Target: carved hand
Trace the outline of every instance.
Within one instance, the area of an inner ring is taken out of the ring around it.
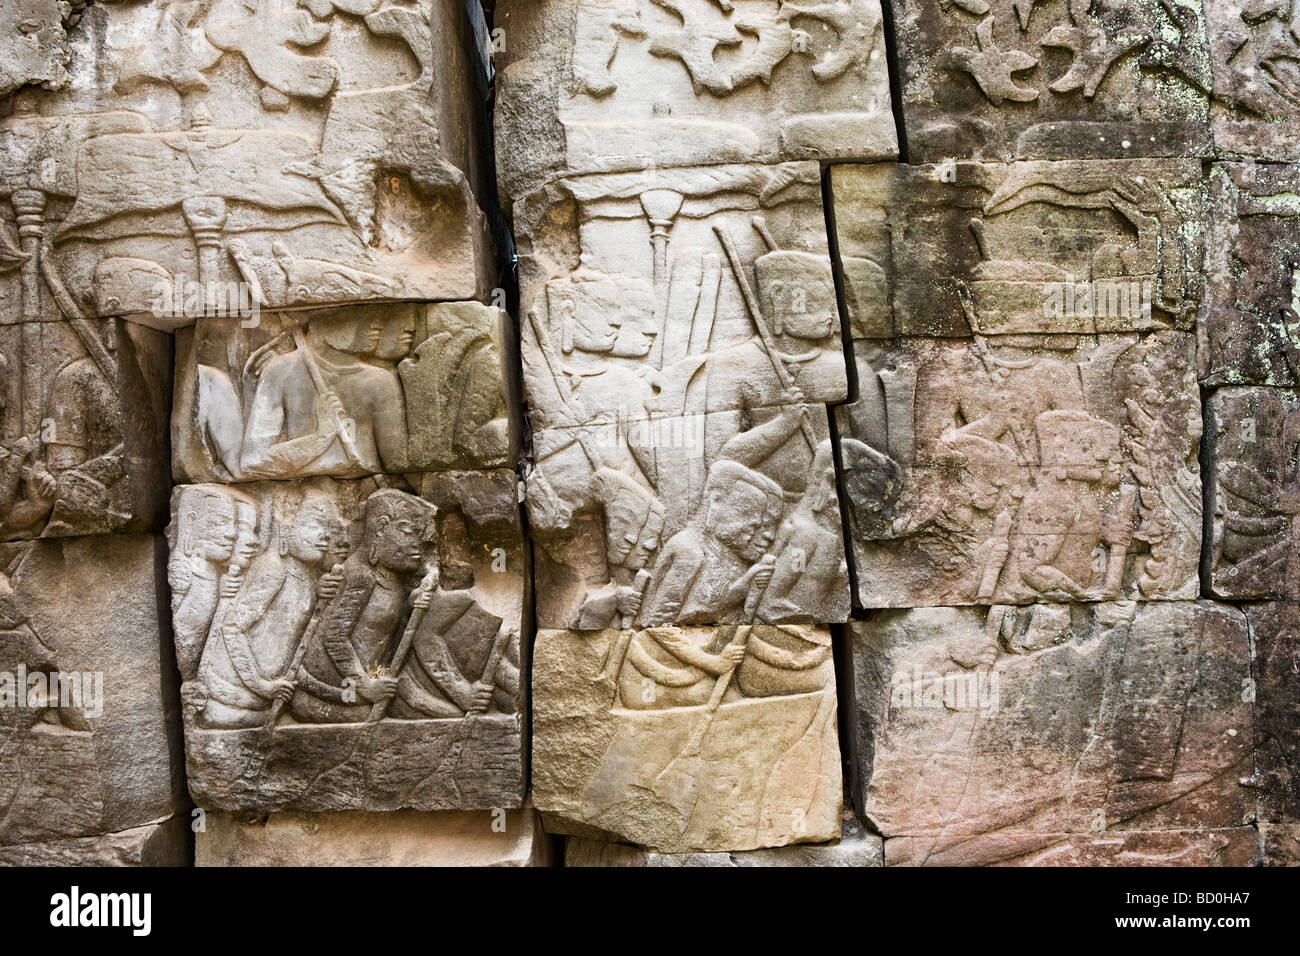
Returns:
[[[368,702],[375,703],[392,698],[397,692],[397,678],[382,676],[380,677],[363,677],[359,683],[358,691]]]
[[[616,607],[619,614],[627,616],[633,616],[639,613],[642,602],[642,595],[634,588],[630,586],[622,586],[617,589],[616,600]]]
[[[472,704],[468,713],[484,713],[491,704],[495,688],[492,683],[481,681],[472,686]]]

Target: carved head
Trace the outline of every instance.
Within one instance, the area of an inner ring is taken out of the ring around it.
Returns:
[[[653,494],[625,474],[604,467],[596,472],[593,483],[594,496],[604,506],[606,555],[609,565],[638,570],[646,566],[651,555],[657,550],[664,521],[664,508]]]
[[[247,567],[262,550],[258,522],[258,506],[255,500],[233,489],[230,493],[236,509],[236,538],[233,546],[230,564],[231,569],[242,569]]]
[[[330,553],[332,529],[341,524],[332,499],[322,492],[308,491],[304,495],[289,525],[281,534],[281,551],[310,566],[320,565]]]
[[[653,293],[650,284],[642,280],[633,279],[620,282],[621,290],[618,322],[620,330],[612,354],[619,357],[644,358],[652,350],[658,331]]]
[[[380,311],[367,309],[355,314],[319,318],[313,322],[324,342],[336,350],[358,356],[371,355],[378,349],[384,330],[384,321]]]
[[[951,430],[940,439],[940,447],[951,451],[961,468],[959,483],[963,491],[970,495],[972,506],[981,511],[990,510],[998,504],[1003,489],[1013,486],[1020,478],[1020,467],[1013,450],[1006,445],[978,436]]]
[[[232,490],[211,483],[185,487],[178,501],[177,520],[178,528],[177,545],[182,553],[215,563],[226,563],[232,559],[238,534],[237,509]]]
[[[608,279],[556,279],[547,284],[547,304],[551,327],[558,333],[561,350],[568,356],[575,351],[603,355],[612,354],[620,336],[622,317],[619,290],[616,283]]]
[[[754,264],[760,308],[775,335],[818,341],[826,339],[838,331],[839,323],[833,276],[829,258],[798,251],[775,251],[759,257]]]
[[[710,468],[705,489],[705,530],[735,551],[745,560],[754,561],[761,557],[772,544],[783,505],[783,491],[775,481],[737,462],[723,459]]]
[[[424,547],[429,534],[433,528],[433,520],[436,510],[433,505],[410,494],[386,488],[373,494],[366,500],[364,521],[366,554],[370,563],[394,571],[405,572],[417,570],[424,561]]]
[[[387,361],[397,361],[408,355],[414,342],[416,327],[415,315],[411,309],[406,307],[396,307],[382,320],[382,334],[375,352],[375,357]]]

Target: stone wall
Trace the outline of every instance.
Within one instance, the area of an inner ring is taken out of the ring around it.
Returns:
[[[1299,723],[1292,516],[1300,512],[1300,202],[1300,47],[1289,12],[1222,0],[1077,5],[1061,0],[496,0],[0,0],[0,634],[0,862],[231,865],[1286,865],[1300,861]]]

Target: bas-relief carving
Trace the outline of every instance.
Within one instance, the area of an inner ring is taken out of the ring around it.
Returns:
[[[847,581],[825,404],[843,400],[847,387],[836,302],[814,163],[774,167],[732,166],[571,180],[516,204],[516,222],[530,221],[521,250],[524,380],[533,428],[532,462],[526,478],[531,531],[536,549],[540,626],[595,629],[613,626],[842,620],[847,614]]]
[[[854,783],[863,810],[885,836],[885,865],[1092,864],[1250,864],[1258,855],[1258,837],[1243,842],[1232,829],[1253,818],[1254,792],[1242,783],[1252,776],[1255,734],[1250,700],[1251,646],[1245,615],[1238,609],[1206,602],[1118,602],[1089,605],[1041,605],[1013,610],[1014,619],[995,622],[979,608],[928,608],[887,612],[853,624],[853,662],[861,756]]]
[[[161,539],[143,534],[0,544],[0,752],[0,842],[6,859],[40,860],[40,846],[24,852],[22,846],[102,836],[150,824],[181,810],[184,800],[179,788],[180,732],[166,712],[175,679],[162,664],[159,641],[164,632],[155,571],[161,560]],[[62,851],[68,860],[90,860],[100,840],[88,839],[81,845],[66,845]]]
[[[1258,5],[1235,0],[1203,0],[1213,77],[1210,114],[1217,151],[1222,156],[1251,156],[1269,160],[1296,161],[1300,156],[1296,145],[1297,123],[1300,118],[1300,78],[1296,65],[1300,60],[1300,40],[1295,33],[1297,12],[1291,4]]]
[[[836,695],[830,634],[816,625],[738,626],[712,628],[671,626],[595,632],[540,631],[533,666],[534,715],[533,796],[551,831],[619,839],[666,852],[734,850],[828,840],[839,834],[841,778],[836,726]]]
[[[859,399],[837,410],[859,600],[864,608],[988,604],[993,615],[1005,613],[1001,606],[1041,602],[1190,598],[1196,595],[1201,526],[1201,493],[1198,457],[1201,422],[1190,334],[1163,332],[1125,335],[975,336],[968,341],[910,340],[894,345],[856,341]]]
[[[524,574],[519,524],[513,509],[514,483],[488,473],[457,473],[450,481],[432,482],[424,498],[376,480],[181,486],[174,492],[169,575],[177,656],[183,679],[190,789],[199,805],[216,809],[441,809],[517,805],[522,796],[520,677]],[[495,508],[486,502],[507,495]]]
[[[500,180],[507,194],[516,197],[555,176],[725,162],[892,158],[898,148],[890,101],[882,17],[878,0],[831,0],[805,3],[747,0],[719,4],[711,0],[518,0],[499,6],[496,21],[511,34],[500,70],[497,120]]]
[[[913,162],[934,162],[949,157],[993,160],[1208,155],[1211,149],[1208,107],[1212,68],[1200,2],[1185,0],[1098,5],[1066,0],[956,0],[907,0],[895,10],[909,156]]]
[[[76,75],[62,94],[20,90],[11,115],[0,122],[0,194],[7,198],[6,231],[20,236],[22,253],[52,286],[53,296],[64,316],[129,314],[169,329],[203,314],[232,314],[232,299],[268,308],[374,299],[473,299],[486,286],[484,226],[462,166],[467,163],[460,124],[470,106],[461,87],[435,88],[448,79],[431,65],[434,43],[459,63],[457,7],[445,2],[317,4],[305,8],[285,0],[186,3],[159,1],[88,8],[71,37]],[[0,301],[29,315],[36,306],[25,269],[23,283],[6,283]],[[197,304],[183,305],[191,286],[204,290]]]
[[[1207,403],[1207,428],[1214,466],[1206,475],[1211,485],[1207,503],[1213,507],[1213,544],[1209,562],[1211,587],[1215,595],[1231,599],[1277,598],[1300,601],[1300,560],[1291,563],[1295,547],[1294,516],[1298,512],[1296,463],[1300,440],[1300,403],[1294,391],[1270,388],[1226,387],[1212,392]]]
[[[1205,206],[1199,162],[1181,160],[1112,160],[992,164],[961,162],[934,166],[840,165],[831,169],[834,217],[845,281],[850,333],[853,338],[887,338],[897,335],[961,336],[972,333],[1071,332],[1098,333],[1174,327],[1190,328],[1202,298]]]
[[[70,322],[36,322],[0,325],[0,535],[5,539],[101,534],[159,529],[164,524],[168,481],[166,458],[166,397],[170,387],[170,343],[163,334],[120,320],[78,320]]]
[[[280,479],[316,475],[349,476],[454,468],[489,469],[514,465],[517,434],[503,349],[508,332],[503,311],[471,302],[422,306],[384,305],[266,317],[255,329],[243,329],[238,319],[204,319],[177,334],[179,360],[173,418],[174,471],[178,481]]]
[[[69,52],[65,26],[85,4],[85,0],[78,0],[77,4],[52,2],[48,0],[9,0],[0,11],[0,96],[6,95],[23,86],[31,84],[56,89],[67,83]]]
[[[1258,819],[1270,864],[1295,865],[1300,858],[1300,748],[1300,669],[1300,606],[1288,600],[1250,605],[1245,609],[1251,628],[1254,653],[1252,671],[1256,693],[1255,783],[1258,788]]]
[[[1208,290],[1199,358],[1201,379],[1206,386],[1251,384],[1293,386],[1298,382],[1295,370],[1300,359],[1300,317],[1297,313],[1297,277],[1300,264],[1300,167],[1292,165],[1215,163],[1210,173],[1210,210],[1207,249]]]

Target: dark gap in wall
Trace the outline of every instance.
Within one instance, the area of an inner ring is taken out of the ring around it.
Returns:
[[[899,152],[898,163],[908,163],[908,152],[903,107],[901,73],[898,56],[897,35],[892,0],[881,0],[882,18],[892,112],[894,117]]]

